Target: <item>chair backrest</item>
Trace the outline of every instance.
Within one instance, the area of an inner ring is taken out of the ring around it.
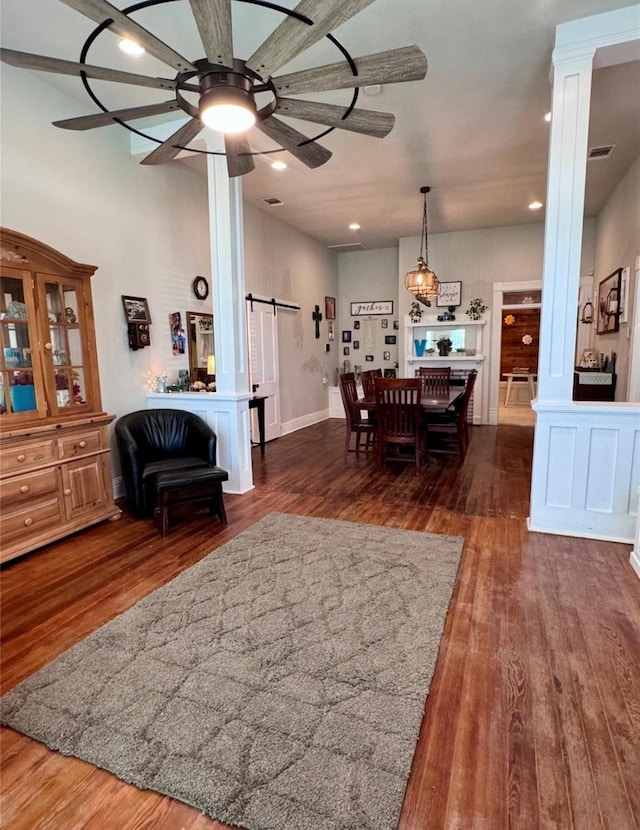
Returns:
[[[184,410],[164,409],[148,409],[129,413],[118,419],[114,428],[118,442],[124,447],[130,444],[134,445],[140,459],[144,462],[174,457],[196,456],[215,464],[216,444],[216,437],[214,432],[200,416]]]
[[[357,405],[357,388],[354,373],[344,373],[339,376],[339,385],[344,408],[348,424],[351,426],[360,420],[360,411]]]
[[[455,401],[452,405],[458,420],[462,421],[466,420],[469,406],[473,391],[477,375],[477,370],[470,370],[467,380],[464,391],[461,397]]]
[[[425,389],[445,389],[449,387],[451,379],[451,367],[420,367],[418,376],[422,379]]]
[[[400,442],[414,442],[419,435],[422,418],[421,400],[422,390],[422,380],[418,378],[409,379],[387,378],[376,378],[375,383],[376,413],[378,423],[379,433],[383,440],[390,440]]]
[[[366,370],[361,372],[361,377],[364,396],[366,398],[374,398],[375,394],[375,388],[374,379],[376,376],[376,372],[382,370]]]

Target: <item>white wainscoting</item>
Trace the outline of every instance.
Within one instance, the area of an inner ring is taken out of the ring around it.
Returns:
[[[640,407],[636,404],[558,404],[534,402],[533,407],[537,414],[529,530],[624,542],[633,542],[638,512],[638,486],[640,482]]]
[[[189,411],[199,416],[208,423],[217,435],[217,465],[226,470],[229,475],[228,481],[223,484],[223,491],[230,493],[243,493],[253,489],[248,403],[251,395],[230,395],[215,393],[183,392],[185,393],[150,393],[146,395],[147,408],[162,408]]]

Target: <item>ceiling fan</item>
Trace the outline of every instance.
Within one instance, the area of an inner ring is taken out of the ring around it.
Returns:
[[[140,133],[160,145],[140,162],[147,165],[168,162],[177,156],[207,125],[223,133],[229,176],[243,176],[256,167],[246,131],[254,126],[311,169],[326,163],[333,154],[315,140],[336,128],[383,138],[396,123],[393,114],[354,108],[361,86],[423,80],[427,71],[427,58],[415,44],[354,59],[330,32],[371,4],[375,0],[301,0],[293,11],[264,0],[238,0],[279,11],[285,18],[246,61],[233,56],[231,0],[189,0],[206,57],[188,60],[128,16],[138,11],[175,0],[144,0],[121,11],[105,0],[60,0],[67,5],[99,24],[85,42],[78,63],[1,48],[0,58],[3,62],[24,68],[81,77],[87,92],[103,112],[54,122],[57,127],[83,131],[116,123],[138,133],[127,122],[164,113],[185,111],[191,118],[165,141]],[[106,29],[137,44],[177,73],[174,78],[156,78],[85,63],[90,45]],[[173,91],[174,97],[170,101],[109,111],[91,89],[89,78]],[[343,54],[339,62],[283,75],[274,75],[281,67],[326,36]],[[354,92],[350,105],[344,106],[288,97],[296,95],[353,88]],[[329,128],[312,139],[285,123],[276,115],[309,121]]]

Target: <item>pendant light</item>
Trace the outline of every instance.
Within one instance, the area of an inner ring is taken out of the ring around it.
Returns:
[[[429,268],[428,261],[427,201],[427,194],[431,188],[423,185],[420,190],[424,197],[422,233],[420,251],[417,261],[417,265],[405,275],[405,288],[419,301],[427,307],[431,307],[431,298],[437,296],[439,288],[439,282],[435,273]]]

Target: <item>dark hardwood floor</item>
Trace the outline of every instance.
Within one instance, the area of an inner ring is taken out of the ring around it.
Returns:
[[[342,460],[344,423],[333,419],[268,444],[264,459],[254,450],[255,490],[243,496],[226,496],[228,527],[204,515],[177,524],[163,540],[149,521],[122,520],[97,526],[7,565],[0,575],[2,594],[2,691],[7,689],[272,510],[464,536],[465,549],[407,789],[400,830],[488,830],[550,828],[565,830],[629,830],[640,827],[640,582],[629,567],[630,546],[527,532],[532,428],[507,426],[474,428],[469,454],[462,465],[452,456],[432,460],[419,477],[405,465],[378,474],[368,458]],[[63,757],[8,729],[2,729],[0,826],[14,830],[90,828],[94,830],[222,830],[222,826],[190,807],[157,794],[139,790],[77,759]]]

